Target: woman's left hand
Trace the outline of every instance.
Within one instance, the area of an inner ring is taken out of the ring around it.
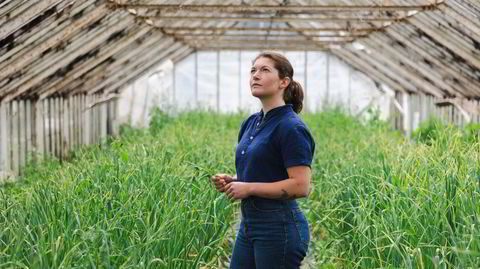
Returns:
[[[249,183],[241,182],[234,182],[236,181],[228,183],[225,187],[225,193],[230,199],[234,200],[243,199],[249,197],[250,195]]]

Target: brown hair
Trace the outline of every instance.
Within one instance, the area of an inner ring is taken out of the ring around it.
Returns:
[[[293,80],[294,71],[292,66],[288,59],[280,53],[272,52],[262,52],[253,60],[253,64],[258,58],[267,58],[273,61],[275,69],[278,71],[280,80],[286,77],[290,78],[290,83],[284,91],[283,98],[286,104],[293,104],[293,109],[297,114],[301,112],[303,105],[304,94],[301,86],[298,82]]]

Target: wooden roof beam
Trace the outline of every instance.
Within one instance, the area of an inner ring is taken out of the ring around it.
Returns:
[[[123,89],[127,85],[131,83],[135,80],[147,73],[156,66],[169,59],[174,59],[183,57],[192,53],[194,49],[187,47],[183,47],[167,54],[160,58],[156,58],[151,60],[152,61],[147,62],[140,68],[135,69],[133,72],[126,77],[118,81],[114,84],[105,89],[105,92],[108,93],[115,92]]]
[[[78,56],[88,53],[107,41],[112,34],[132,25],[133,21],[132,16],[122,16],[119,13],[118,16],[114,16],[101,30],[93,33],[89,37],[85,35],[74,40],[71,45],[72,47],[63,53],[52,55],[40,63],[36,65],[31,72],[24,75],[12,85],[8,87],[11,90],[2,93],[9,96],[5,99],[8,101],[22,94],[39,83],[44,79],[53,74],[62,67],[66,66]]]
[[[241,46],[239,45],[235,46],[231,45],[217,46],[203,46],[195,47],[196,50],[202,51],[209,50],[209,51],[214,50],[241,50],[245,51],[249,50],[254,51],[272,50],[299,51],[327,51],[328,48],[317,46],[293,46],[285,45],[272,47],[272,46],[259,45],[245,46]]]
[[[87,94],[93,94],[103,89],[105,93],[109,92],[105,89],[111,88],[115,88],[119,86],[124,85],[125,81],[129,78],[136,78],[141,71],[148,70],[152,62],[157,62],[162,61],[170,55],[186,45],[179,43],[175,43],[171,46],[158,50],[153,53],[148,53],[142,57],[136,60],[129,64],[127,68],[128,72],[121,72],[115,73],[110,76],[96,85],[92,88],[86,88]]]
[[[324,32],[335,32],[360,33],[367,34],[367,33],[379,30],[378,28],[370,27],[358,28],[336,27],[332,27],[316,28],[312,27],[304,28],[306,27],[290,28],[271,28],[249,27],[187,27],[183,27],[161,26],[155,25],[151,22],[153,26],[163,29],[165,31],[173,31],[178,32],[182,31],[184,32],[195,33],[199,31],[209,31],[213,32],[218,31],[244,31],[283,32],[311,32],[315,33]]]
[[[91,69],[100,64],[107,59],[113,56],[131,45],[138,39],[147,34],[150,29],[145,26],[137,31],[130,31],[127,37],[105,48],[98,53],[94,59],[90,59],[80,64],[73,69],[65,78],[59,79],[48,85],[43,85],[38,93],[40,95],[40,99],[43,99],[56,92],[64,88],[73,81],[79,78],[86,73]],[[158,41],[153,37],[149,37],[146,42],[151,40],[153,42]]]
[[[188,37],[197,38],[216,37],[214,36],[223,37],[265,37],[263,38],[271,37],[276,38],[274,37],[285,38],[298,38],[300,37],[304,39],[308,37],[313,38],[329,38],[342,39],[340,38],[350,39],[358,37],[364,37],[368,34],[355,34],[345,33],[343,36],[337,33],[317,35],[309,34],[305,34],[301,35],[299,34],[285,33],[281,34],[281,33],[276,34],[266,33],[265,34],[251,33],[246,34],[242,33],[232,33],[228,34],[222,33],[187,33],[165,32],[168,34],[174,35],[178,37]]]
[[[33,5],[28,7],[28,9],[19,15],[12,18],[7,19],[5,23],[1,24],[0,29],[0,40],[4,39],[4,38],[18,30],[23,26],[27,24],[32,21],[36,17],[41,16],[43,12],[62,3],[65,7],[65,1],[61,0],[44,0],[42,1],[35,1]],[[60,6],[59,9],[63,9]],[[58,12],[57,10],[54,11]],[[51,14],[54,15],[55,13]]]
[[[468,79],[463,73],[459,72],[460,70],[440,59],[431,54],[429,48],[421,47],[421,45],[405,35],[405,28],[401,26],[394,26],[386,29],[386,33],[402,43],[406,46],[420,55],[426,60],[431,63],[439,67],[437,70],[441,70],[441,71],[450,75],[465,85],[475,85],[479,90],[478,92],[473,92],[468,88],[470,95],[479,95],[480,93],[480,83],[474,79]]]
[[[338,57],[343,60],[348,64],[352,66],[360,71],[364,73],[375,81],[383,83],[388,86],[394,90],[402,92],[407,92],[401,84],[401,83],[383,73],[379,70],[370,65],[366,64],[367,63],[361,61],[353,54],[348,50],[335,49],[331,51],[331,52]]]
[[[379,54],[372,54],[375,52],[368,53],[363,50],[356,50],[348,48],[344,51],[350,51],[352,55],[356,57],[360,61],[378,70],[382,73],[395,80],[399,82],[405,90],[407,92],[419,93],[419,90],[416,84],[412,82],[410,78],[400,75],[397,71],[397,66],[392,67],[388,64],[381,61],[376,56]]]
[[[100,84],[106,82],[108,83],[115,79],[115,77],[124,73],[128,69],[135,65],[139,62],[149,57],[153,57],[157,54],[166,49],[175,45],[173,38],[152,38],[153,42],[145,42],[142,44],[133,48],[130,48],[120,55],[116,56],[113,63],[106,65],[106,67],[98,66],[81,79],[76,80],[61,91],[70,94],[74,94],[80,92],[85,92],[94,88]]]
[[[222,16],[171,16],[160,15],[156,16],[136,16],[142,18],[156,20],[166,20],[170,21],[174,20],[197,21],[218,21],[251,22],[296,22],[388,22],[400,20],[405,17],[374,17],[370,16],[368,17],[362,16],[340,17],[336,16],[328,17],[283,17],[239,17],[241,16],[234,17],[230,16],[226,17]]]
[[[456,39],[451,37],[449,34],[428,22],[429,19],[424,17],[415,16],[408,19],[408,21],[433,38],[452,51],[477,68],[480,68],[480,58],[476,57],[476,52],[463,47]]]
[[[420,57],[411,51],[407,51],[405,48],[390,43],[394,40],[382,33],[377,33],[379,34],[370,35],[369,38],[363,39],[362,42],[374,48],[375,51],[386,55],[390,58],[396,59],[399,63],[400,61],[404,67],[412,70],[414,74],[417,74],[418,78],[430,84],[435,88],[442,88],[443,91],[450,93],[450,95],[460,94],[461,96],[465,96],[465,93],[455,85],[451,85],[444,81],[441,75],[436,72],[432,72],[431,68],[424,64]],[[416,57],[416,59],[412,58]]]
[[[94,21],[107,14],[109,11],[105,4],[98,7],[88,14],[71,24],[61,31],[58,32],[52,36],[47,40],[34,48],[28,51],[17,59],[12,63],[2,68],[2,72],[0,74],[0,82],[15,73],[21,70],[24,66],[29,64],[36,59],[41,56],[42,53],[48,49],[57,45],[64,40],[68,39],[74,35],[78,31],[93,21]]]
[[[403,60],[395,59],[394,58],[391,52],[385,50],[380,47],[375,45],[370,41],[362,40],[362,44],[366,45],[372,53],[376,61],[383,65],[387,66],[397,74],[397,76],[401,76],[409,80],[420,89],[427,93],[437,97],[442,98],[444,94],[436,88],[436,86],[431,84],[422,78],[418,76],[418,73],[406,64]]]
[[[275,12],[290,11],[306,13],[316,12],[331,11],[335,12],[340,11],[396,11],[400,10],[405,11],[414,11],[429,10],[436,7],[436,4],[424,5],[335,5],[331,4],[319,5],[220,5],[180,4],[169,4],[151,3],[147,4],[143,3],[133,3],[123,0],[111,0],[113,7],[132,8],[138,8],[159,9],[167,11],[176,11],[180,10],[185,11],[189,11],[210,12],[214,11],[229,12],[252,12],[252,11],[261,13],[266,12]]]

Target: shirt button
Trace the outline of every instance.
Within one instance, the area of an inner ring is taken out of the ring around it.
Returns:
[[[251,136],[250,138],[252,141],[253,137],[253,136]]]
[[[243,156],[245,152],[243,149],[241,153]]]

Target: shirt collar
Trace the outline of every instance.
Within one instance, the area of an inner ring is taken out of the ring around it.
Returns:
[[[293,112],[293,105],[291,104],[286,104],[281,106],[273,108],[274,109],[269,110],[266,114],[265,120],[275,115],[280,114],[287,111],[292,110]],[[260,119],[263,119],[264,113],[262,108],[259,113],[260,117]]]

